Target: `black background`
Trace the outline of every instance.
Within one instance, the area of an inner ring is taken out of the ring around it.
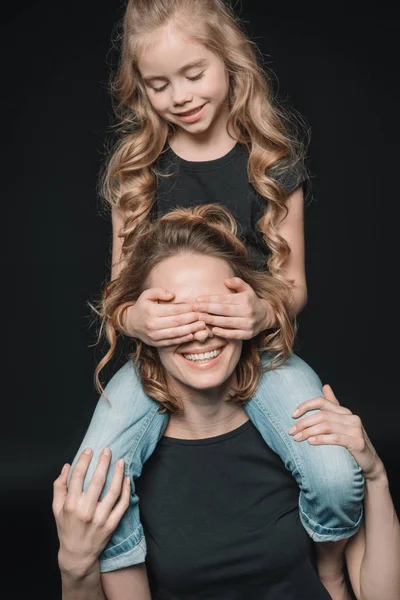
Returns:
[[[97,400],[93,385],[93,370],[98,356],[87,301],[97,295],[109,272],[110,221],[101,214],[96,188],[112,113],[106,85],[117,56],[111,42],[122,13],[120,2],[28,2],[2,8],[3,186],[2,203],[6,214],[2,263],[2,314],[7,336],[3,347],[1,488],[5,587],[12,598],[38,597],[55,599],[60,597],[56,558],[58,545],[51,509],[52,484],[64,463],[72,460],[86,429]],[[324,383],[330,383],[342,404],[359,414],[388,471],[395,506],[400,509],[398,420],[400,415],[397,380],[397,227],[399,152],[397,42],[400,22],[389,14],[352,16],[327,12],[324,17],[292,15],[286,2],[280,11],[269,12],[264,4],[246,0],[239,9],[247,29],[262,51],[266,65],[274,71],[280,98],[303,115],[311,127],[310,164],[312,169],[314,199],[306,208],[306,254],[309,302],[299,319],[298,353],[317,371]]]

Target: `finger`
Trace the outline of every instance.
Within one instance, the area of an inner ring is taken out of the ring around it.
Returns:
[[[160,300],[165,301],[169,301],[174,298],[174,294],[170,291],[160,287],[158,288],[151,288],[143,292],[142,297],[149,300],[156,301]]]
[[[296,441],[302,441],[310,438],[311,437],[323,434],[335,434],[339,435],[344,434],[350,437],[353,432],[353,428],[349,426],[349,425],[339,421],[328,421],[326,420],[314,425],[306,428],[301,431],[297,432],[292,438]]]
[[[157,331],[153,334],[153,340],[155,343],[164,341],[172,339],[181,338],[188,335],[204,329],[206,324],[202,321],[198,321],[185,326],[177,327],[173,327],[168,329],[164,329]]]
[[[333,423],[344,423],[348,425],[352,424],[352,416],[330,412],[325,410],[318,410],[318,411],[308,416],[302,418],[295,423],[288,431],[292,435],[295,433],[303,430],[314,425],[327,421],[331,421]]]
[[[294,418],[298,418],[306,412],[310,410],[321,409],[329,410],[335,412],[342,414],[352,414],[350,410],[344,407],[337,405],[332,402],[321,396],[319,396],[312,399],[306,401],[300,404],[293,413],[292,415]]]
[[[248,319],[241,317],[227,317],[223,316],[211,315],[207,313],[202,313],[199,315],[199,319],[209,325],[211,325],[225,329],[240,329],[244,330],[248,329]]]
[[[174,338],[166,340],[159,341],[155,343],[154,342],[154,347],[159,347],[159,348],[163,347],[176,346],[192,341],[193,341],[194,337],[193,333],[188,335],[180,338]]]
[[[130,477],[126,476],[124,479],[122,487],[122,491],[118,502],[112,510],[107,523],[108,528],[112,531],[114,531],[118,525],[122,517],[126,511],[129,505],[130,495]]]
[[[67,482],[68,474],[71,466],[67,463],[63,467],[58,478],[54,481],[53,486],[53,497],[52,508],[54,516],[58,515],[63,507],[68,491],[67,486]]]
[[[230,289],[236,290],[236,291],[240,293],[241,292],[252,290],[251,286],[245,282],[245,281],[238,277],[232,277],[234,278],[229,278],[224,280],[224,284]]]
[[[227,304],[239,304],[243,302],[243,297],[238,294],[234,294],[230,294],[214,295],[204,296],[200,296],[196,298],[194,305],[195,307],[199,303]],[[194,309],[197,310],[197,308]]]
[[[194,303],[194,309],[200,313],[205,313],[217,315],[230,316],[234,316],[238,317],[245,316],[246,308],[243,304],[227,304],[209,303],[206,302],[202,303]]]
[[[330,434],[322,434],[313,436],[308,439],[308,443],[315,445],[338,445],[342,446],[346,448],[350,451],[354,451],[353,444],[353,437],[343,433],[332,433]]]
[[[83,489],[83,485],[86,473],[91,460],[93,452],[91,448],[86,448],[81,454],[78,460],[73,469],[68,488],[68,496],[73,503],[79,499],[82,494]]]
[[[199,319],[199,312],[189,312],[183,314],[171,316],[157,316],[154,320],[155,327],[157,330],[161,330],[173,328],[193,323],[198,323]]]
[[[185,303],[175,303],[167,302],[165,303],[160,303],[154,304],[153,309],[153,314],[159,317],[165,317],[183,314],[186,313],[193,313],[193,305]]]
[[[217,327],[212,327],[212,333],[216,336],[221,337],[227,339],[231,339],[244,340],[251,339],[252,336],[250,332],[245,330],[229,329],[224,329]]]
[[[87,510],[95,512],[94,511],[105,484],[108,471],[111,459],[111,450],[108,448],[104,448],[100,455],[96,468],[93,474],[85,494],[85,506]]]
[[[102,500],[98,503],[98,512],[102,514],[105,521],[109,516],[119,497],[121,493],[123,484],[124,476],[124,468],[125,464],[124,459],[121,458],[116,462],[112,479],[109,489]]]
[[[340,405],[340,404],[335,395],[330,385],[329,384],[325,384],[322,389],[325,398],[334,403],[338,405]]]

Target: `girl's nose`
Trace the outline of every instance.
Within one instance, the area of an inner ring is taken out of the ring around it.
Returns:
[[[212,332],[210,327],[206,325],[205,329],[198,331],[193,334],[195,340],[201,342],[205,342],[208,338],[212,338],[213,336]]]
[[[189,93],[189,91],[184,89],[182,86],[175,86],[173,90],[172,101],[173,99],[173,104],[177,106],[181,106],[186,104],[192,102],[193,98],[193,95]]]

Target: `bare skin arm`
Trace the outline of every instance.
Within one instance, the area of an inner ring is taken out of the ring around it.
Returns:
[[[122,252],[123,238],[119,236],[121,231],[122,231],[124,223],[122,212],[117,208],[113,206],[111,216],[112,214],[112,255],[111,276],[111,280],[114,280],[118,275],[123,266],[121,259]]]
[[[262,331],[275,327],[277,323],[275,311],[267,299],[260,298],[255,294],[254,290],[239,278],[235,277],[224,281],[226,288],[237,293],[221,295],[198,297],[193,307],[195,311],[199,311],[199,319],[212,327],[213,334],[229,339],[250,339]],[[288,213],[281,223],[278,229],[279,234],[286,240],[291,250],[285,266],[285,274],[288,279],[293,281],[291,311],[293,316],[299,314],[307,302],[307,291],[305,269],[304,230],[303,207],[304,201],[302,188],[298,188],[287,199]]]
[[[131,337],[140,339],[148,345],[158,347],[182,344],[193,340],[195,333],[205,329],[204,322],[200,321],[198,312],[193,311],[193,306],[185,304],[178,305],[170,302],[175,296],[167,290],[158,288],[145,291],[138,299],[136,303],[125,310],[123,317],[123,329],[125,334]],[[111,280],[117,278],[123,267],[124,263],[121,257],[123,240],[120,235],[124,223],[122,213],[116,208],[112,209],[112,257]]]
[[[293,192],[287,199],[288,214],[278,227],[278,232],[286,241],[290,248],[291,252],[285,265],[285,274],[288,279],[294,281],[292,310],[294,315],[298,315],[307,303],[307,291],[305,267],[304,219],[304,195],[301,187]]]
[[[386,471],[363,427],[361,419],[339,404],[329,386],[324,386],[323,391],[326,398],[318,398],[302,403],[299,408],[299,418],[308,410],[319,409],[319,411],[298,421],[295,430],[289,430],[293,434],[302,433],[302,444],[313,438],[312,445],[329,444],[338,444],[347,448],[362,469],[365,482],[364,513],[364,521],[358,532],[349,540],[316,545],[320,577],[334,600],[347,600],[346,592],[343,587],[343,566],[345,558],[352,587],[358,600],[400,600],[400,525],[391,496]]]
[[[52,507],[60,543],[58,561],[61,575],[62,593],[62,600],[151,600],[145,565],[141,564],[113,572],[101,574],[98,558],[111,536],[128,506],[130,489],[129,478],[124,477],[124,462],[117,461],[111,485],[101,502],[99,499],[110,463],[111,455],[103,452],[100,458],[86,493],[83,492],[83,481],[92,456],[90,452],[83,452],[73,470],[68,489],[67,480],[70,466],[66,465],[54,483],[53,503]]]

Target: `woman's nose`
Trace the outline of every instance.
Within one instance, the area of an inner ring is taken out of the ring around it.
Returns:
[[[193,334],[195,340],[201,342],[205,342],[208,338],[212,338],[213,336],[212,332],[210,327],[206,325],[205,329],[198,331]]]

